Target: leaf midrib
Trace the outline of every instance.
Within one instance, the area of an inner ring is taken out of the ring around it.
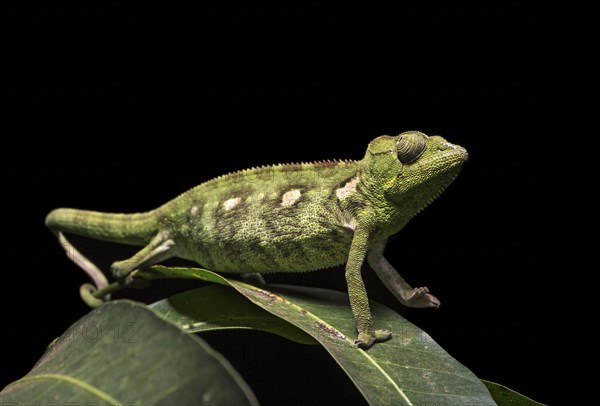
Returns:
[[[374,365],[377,370],[383,375],[385,379],[389,381],[394,388],[409,406],[413,406],[413,404],[403,391],[392,378],[374,359],[374,358],[362,349],[356,348],[370,363]],[[329,326],[328,322],[315,315],[303,307],[284,299],[284,303],[289,306],[298,310],[302,310],[306,312],[306,316],[308,316],[314,320],[325,324]],[[242,285],[241,288],[252,290],[253,287],[242,282],[236,281],[226,281],[237,290],[239,290],[237,284]],[[352,346],[356,346],[351,339],[347,338],[342,339]],[[254,302],[253,298],[247,297]],[[265,310],[270,311],[266,307]],[[341,365],[343,369],[345,367]]]
[[[368,354],[363,350],[359,349],[360,352],[384,375],[384,377],[390,381],[394,387],[407,403],[408,405],[413,406],[412,402],[409,399],[404,392],[400,389],[396,383],[378,363]]]
[[[101,390],[81,380],[67,375],[55,374],[37,374],[39,375],[26,376],[8,385],[5,389],[11,386],[30,381],[48,379],[53,379],[67,382],[80,388],[92,394],[108,404],[113,405],[120,404],[119,401]]]

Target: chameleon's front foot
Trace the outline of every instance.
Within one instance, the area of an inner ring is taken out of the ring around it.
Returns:
[[[137,289],[143,289],[149,286],[151,282],[141,279],[135,278],[135,269],[131,271],[129,264],[125,261],[120,261],[112,264],[111,269],[112,275],[117,279],[118,283],[124,287],[132,288]]]
[[[387,330],[374,330],[370,332],[359,332],[358,339],[354,342],[357,346],[363,349],[367,349],[371,347],[375,342],[380,342],[388,340],[392,337],[391,331]]]
[[[414,288],[412,293],[406,300],[405,305],[416,308],[440,308],[440,301],[434,296],[430,294],[427,287],[421,287],[419,288]]]

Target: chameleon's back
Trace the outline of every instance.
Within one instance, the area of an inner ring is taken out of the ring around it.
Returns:
[[[180,256],[193,260],[212,270],[227,272],[249,272],[306,271],[339,265],[346,261],[352,237],[352,217],[344,211],[336,194],[356,177],[358,162],[328,161],[319,163],[280,165],[252,169],[226,175],[197,186],[161,208],[161,222],[171,223],[166,227],[175,232],[173,236]]]
[[[233,173],[203,183],[153,211],[135,214],[103,213],[72,209],[56,209],[46,217],[46,225],[63,241],[62,233],[71,233],[108,241],[146,246],[131,259],[112,263],[111,270],[116,277],[124,277],[134,270],[154,264],[175,256],[190,259],[214,271],[244,272],[306,271],[330,267],[347,262],[350,249],[358,234],[368,247],[399,231],[404,225],[447,187],[457,175],[468,155],[463,148],[449,143],[443,138],[412,131],[395,136],[381,136],[371,141],[362,161],[331,161],[261,167]],[[85,266],[86,259],[78,254],[80,266]],[[368,248],[359,254],[363,258]]]

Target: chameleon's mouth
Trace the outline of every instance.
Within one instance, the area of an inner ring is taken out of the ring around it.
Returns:
[[[453,148],[446,151],[439,155],[439,159],[451,161],[458,161],[459,163],[463,163],[467,161],[469,157],[469,155],[466,149],[460,146],[451,144]]]
[[[459,151],[457,152],[462,155],[462,158],[463,162],[464,162],[468,161],[469,157],[468,151],[464,148],[462,147],[458,147]]]
[[[465,148],[458,145],[447,142],[443,142],[442,144],[447,147],[449,148],[447,152],[451,155],[458,154],[456,155],[461,155],[463,162],[468,160],[468,153],[466,149]]]
[[[456,145],[450,144],[448,145],[452,145],[452,148],[440,153],[435,155],[424,161],[418,162],[419,166],[424,168],[435,167],[445,167],[448,171],[460,166],[469,159],[469,155],[466,149]]]

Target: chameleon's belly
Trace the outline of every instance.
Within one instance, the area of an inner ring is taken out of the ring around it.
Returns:
[[[215,271],[240,273],[249,272],[298,272],[315,270],[339,265],[346,262],[353,234],[352,229],[345,227],[341,214],[337,210],[321,206],[312,208],[307,205],[299,205],[297,209],[283,206],[268,210],[263,207],[253,207],[236,215],[235,207],[229,208],[226,204],[217,216],[204,216],[204,220],[191,223],[186,235],[183,257],[193,260],[203,266]]]
[[[315,270],[335,266],[346,262],[351,241],[334,240],[325,235],[320,238],[314,236],[299,239],[285,238],[274,240],[259,235],[253,239],[220,239],[199,243],[187,256],[191,259],[208,268],[215,271],[240,273],[251,272],[298,272]]]

